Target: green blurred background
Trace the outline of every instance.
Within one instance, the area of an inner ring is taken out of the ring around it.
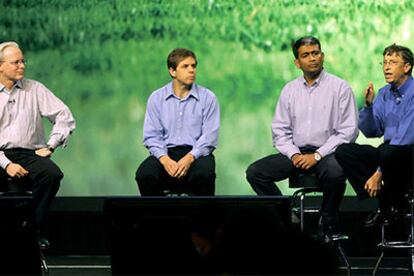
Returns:
[[[215,153],[217,165],[217,195],[244,195],[255,194],[245,180],[245,169],[254,160],[275,152],[272,146],[270,124],[279,93],[285,83],[302,74],[294,65],[290,45],[292,41],[304,35],[315,35],[320,39],[325,56],[325,69],[349,81],[361,107],[361,92],[371,79],[377,89],[384,84],[381,65],[382,50],[393,42],[413,48],[414,1],[369,0],[297,0],[169,0],[2,0],[0,4],[0,41],[16,41],[21,45],[28,61],[27,77],[41,81],[70,107],[77,121],[77,127],[66,149],[57,151],[54,158],[66,174],[59,195],[72,196],[134,195],[139,193],[134,179],[136,168],[149,155],[142,144],[142,130],[147,98],[151,92],[170,81],[166,66],[166,57],[173,48],[186,47],[195,51],[199,62],[197,82],[216,92],[222,111],[219,145]],[[366,139],[360,135],[358,142],[378,144],[381,140]],[[294,192],[283,185],[282,190],[288,194]],[[348,186],[347,195],[354,195]]]

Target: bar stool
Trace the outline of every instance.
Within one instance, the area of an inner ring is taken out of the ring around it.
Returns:
[[[304,231],[304,222],[306,213],[319,213],[319,207],[314,206],[310,207],[305,207],[305,199],[308,194],[318,193],[322,193],[322,188],[315,173],[311,173],[297,172],[292,175],[289,179],[289,188],[296,188],[297,190],[293,193],[292,198],[292,212],[299,213],[300,224],[300,228],[303,233]],[[346,266],[347,270],[347,274],[350,275],[351,271],[351,266],[348,258],[342,245],[342,241],[350,239],[347,235],[337,234],[336,235],[332,235],[331,240],[338,250],[342,259]]]
[[[32,197],[32,191],[25,189],[24,188],[24,183],[20,180],[16,180],[8,176],[7,181],[7,187],[5,191],[2,191],[1,195],[3,196],[14,197],[21,197],[23,196],[28,197],[26,196]],[[48,274],[49,270],[44,252],[44,249],[40,248],[39,249],[39,254],[40,258],[41,268],[44,274]]]
[[[411,208],[410,207],[409,213],[404,214],[404,218],[410,219],[410,232],[407,240],[403,241],[391,241],[386,238],[386,223],[383,223],[381,227],[381,241],[378,245],[381,249],[381,254],[377,261],[373,271],[373,275],[376,275],[379,269],[382,260],[383,260],[386,249],[406,249],[409,251],[410,263],[410,275],[414,275],[414,191],[410,190],[406,197],[407,198]]]

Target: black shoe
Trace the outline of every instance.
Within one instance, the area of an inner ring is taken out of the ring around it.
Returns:
[[[318,224],[318,227],[317,240],[325,244],[331,244],[333,240],[333,238],[340,235],[339,230],[338,222],[336,218],[329,219],[323,218],[325,217],[320,217]]]
[[[40,237],[38,239],[38,243],[40,250],[46,250],[51,248],[49,247],[51,247],[49,242],[46,238]]]
[[[389,212],[387,212],[379,208],[375,211],[375,212],[371,214],[365,219],[364,223],[364,227],[372,227],[384,224],[385,225],[389,225]]]

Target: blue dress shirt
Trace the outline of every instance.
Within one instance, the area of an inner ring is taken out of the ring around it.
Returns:
[[[360,111],[359,118],[359,128],[366,137],[379,137],[384,136],[384,141],[388,142],[392,145],[407,145],[414,144],[414,80],[412,76],[410,76],[400,87],[395,88],[388,84],[379,90],[378,94],[374,100],[373,104],[369,107],[365,107]]]
[[[158,158],[164,155],[168,155],[168,148],[180,146],[192,146],[190,153],[196,158],[208,155],[216,148],[218,140],[218,135],[220,124],[220,112],[218,102],[213,92],[197,84],[193,84],[191,90],[185,98],[181,99],[173,93],[172,81],[163,87],[153,92],[148,99],[144,124],[143,139],[144,144],[148,149],[150,154]]]

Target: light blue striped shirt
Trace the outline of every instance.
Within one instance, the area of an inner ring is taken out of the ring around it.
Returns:
[[[143,132],[144,137],[143,142],[148,149],[150,154],[158,158],[164,155],[168,155],[168,148],[179,146],[192,146],[190,153],[196,158],[208,155],[216,148],[218,141],[218,135],[220,124],[220,112],[218,102],[213,92],[197,84],[193,84],[189,94],[183,99],[178,98],[173,92],[172,81],[163,87],[153,92],[148,99]]]
[[[70,135],[75,128],[75,121],[72,114],[67,106],[42,84],[36,81],[27,79],[23,79],[16,82],[12,89],[8,92],[4,85],[0,84],[0,165],[3,169],[11,162],[4,154],[1,150],[14,148],[37,149],[45,147],[48,145],[55,148],[61,145],[65,146]],[[44,129],[42,121],[43,117],[47,118],[53,125],[51,133],[47,142],[44,136]]]

